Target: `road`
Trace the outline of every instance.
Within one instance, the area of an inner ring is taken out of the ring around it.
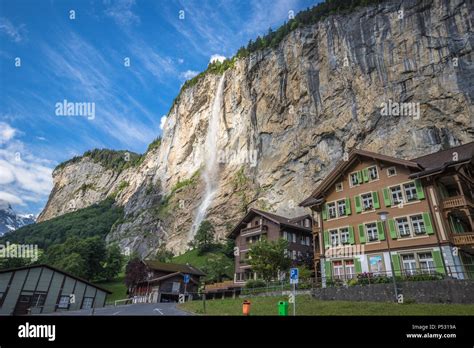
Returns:
[[[192,314],[176,308],[176,303],[153,303],[149,304],[136,304],[113,306],[109,306],[95,309],[92,315],[91,310],[69,311],[50,313],[44,315],[48,315],[87,316],[94,315],[99,316],[128,316],[126,315],[135,316],[183,316],[192,315]]]

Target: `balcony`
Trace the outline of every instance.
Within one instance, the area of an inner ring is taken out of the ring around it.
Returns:
[[[473,203],[472,202],[467,196],[463,195],[457,195],[459,196],[448,197],[442,200],[443,209],[449,209],[468,206],[473,207]]]
[[[453,234],[453,243],[458,246],[473,245],[474,245],[474,233],[472,232],[468,232],[470,233],[461,233]]]
[[[255,226],[249,227],[242,229],[241,230],[241,236],[243,236],[260,232],[265,231],[265,233],[268,229],[268,226],[266,225],[259,225]]]

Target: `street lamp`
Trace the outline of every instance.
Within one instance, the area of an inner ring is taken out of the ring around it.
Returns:
[[[386,223],[389,213],[385,211],[381,211],[376,214],[379,215],[380,219],[382,222],[383,232],[385,239],[387,242],[387,246],[389,254],[390,263],[392,275],[393,287],[394,285],[395,302],[398,302],[398,294],[396,281],[395,276],[395,272],[393,263],[392,258],[391,250],[390,246],[389,237],[386,232]]]

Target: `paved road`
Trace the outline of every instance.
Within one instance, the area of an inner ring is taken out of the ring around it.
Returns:
[[[91,310],[70,311],[50,313],[44,315],[59,315],[88,316],[92,315],[107,316],[135,315],[142,316],[152,316],[156,315],[161,316],[163,315],[168,316],[183,316],[192,315],[192,314],[176,308],[176,303],[152,303],[150,304],[135,304],[115,306],[109,306],[95,309],[93,314],[91,314]]]

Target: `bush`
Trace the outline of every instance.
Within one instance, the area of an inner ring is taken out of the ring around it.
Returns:
[[[248,280],[245,285],[245,288],[250,289],[266,287],[266,283],[262,280]]]

